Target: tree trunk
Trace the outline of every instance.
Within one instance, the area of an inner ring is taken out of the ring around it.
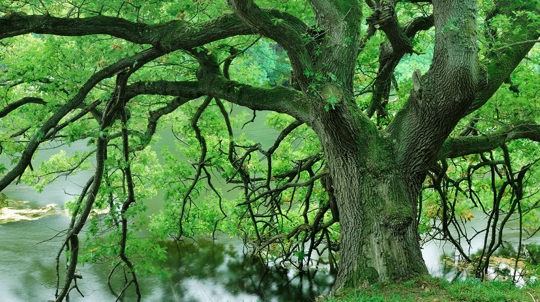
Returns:
[[[341,230],[340,260],[337,278],[334,286],[336,290],[346,287],[356,287],[366,282],[405,280],[426,273],[427,269],[422,257],[417,229],[417,203],[416,198],[418,193],[417,182],[409,180],[396,163],[395,149],[390,141],[375,131],[366,137],[366,131],[357,131],[353,118],[344,118],[347,114],[343,111],[344,106],[326,113],[314,126],[323,145],[339,211]]]
[[[411,200],[405,179],[395,169],[385,170],[366,170],[358,162],[334,158],[328,160],[334,162],[331,172],[340,216],[341,232],[341,258],[335,288],[348,287],[356,287],[364,282],[368,282],[405,280],[427,272],[420,250],[416,219],[416,200]]]

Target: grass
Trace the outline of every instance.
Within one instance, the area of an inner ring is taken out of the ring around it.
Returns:
[[[482,282],[472,279],[450,283],[444,280],[428,277],[425,277],[400,284],[384,284],[368,285],[363,288],[354,290],[348,290],[338,293],[332,297],[327,297],[323,302],[385,302],[389,301],[404,302],[459,302],[540,302],[540,282],[528,285],[522,288],[515,287],[512,283],[506,282]]]

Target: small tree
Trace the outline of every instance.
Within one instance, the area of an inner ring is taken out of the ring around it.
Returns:
[[[48,141],[74,141],[89,138],[95,157],[94,175],[87,183],[73,209],[74,216],[61,250],[70,250],[66,278],[56,300],[65,298],[75,277],[79,245],[79,235],[93,207],[111,200],[112,219],[121,232],[117,253],[131,273],[138,292],[137,278],[126,252],[129,211],[137,199],[137,186],[143,186],[145,180],[132,172],[154,135],[159,119],[197,100],[206,99],[189,113],[200,156],[195,165],[194,182],[180,190],[181,202],[177,206],[178,237],[183,236],[182,220],[186,218],[186,207],[203,178],[210,179],[209,167],[226,165],[212,160],[205,136],[198,124],[203,113],[211,104],[223,116],[227,135],[218,141],[229,145],[220,149],[234,171],[224,172],[229,182],[241,184],[243,188],[245,214],[253,221],[254,235],[263,247],[282,238],[294,239],[304,232],[312,250],[328,235],[329,226],[340,221],[340,257],[335,289],[354,287],[366,281],[405,280],[428,272],[421,255],[418,230],[419,200],[423,183],[429,171],[437,171],[436,161],[490,151],[516,139],[540,140],[538,116],[484,133],[449,137],[457,124],[486,104],[532,48],[539,36],[539,8],[536,0],[483,2],[480,11],[475,0],[385,1],[318,0],[281,2],[242,0],[228,0],[228,4],[198,1],[194,3],[117,1],[105,4],[91,0],[78,5],[71,2],[14,1],[1,7],[0,34],[5,49],[17,49],[19,43],[28,43],[27,55],[35,56],[34,60],[61,53],[64,58],[44,59],[38,65],[29,58],[5,63],[2,84],[9,97],[0,113],[5,130],[1,140],[6,154],[19,157],[1,178],[0,190],[26,173],[39,146]],[[268,150],[259,145],[241,146],[234,138],[227,105],[222,100],[255,110],[271,110],[294,118]],[[256,86],[245,70],[242,78],[231,75],[231,65],[262,37],[275,54],[283,50],[290,65],[290,83],[277,84],[280,78]],[[317,136],[323,156],[315,152],[279,173],[272,169],[272,157],[286,137],[299,127]],[[407,94],[402,87],[395,105],[390,99],[397,90],[395,70],[404,57],[417,53],[416,48],[430,49],[427,42],[432,41],[432,59],[428,71],[413,70]],[[304,203],[302,224],[284,235],[270,225],[281,212],[281,197],[298,189]],[[254,174],[248,164],[257,151],[268,158],[266,167]],[[318,187],[327,193],[326,200],[318,202],[316,215],[307,214]],[[378,68],[371,80],[361,73],[378,53]],[[87,158],[86,154],[70,164],[70,171],[78,168]],[[261,215],[255,205],[262,200],[269,216]],[[116,176],[121,180],[120,190],[111,192]],[[33,37],[7,38],[33,33]],[[16,100],[15,95],[30,94]],[[14,117],[24,122],[12,123]],[[114,84],[106,79],[115,77]]]

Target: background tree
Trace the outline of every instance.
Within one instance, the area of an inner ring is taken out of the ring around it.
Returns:
[[[19,179],[42,184],[58,173],[71,173],[88,165],[90,155],[94,155],[93,174],[72,206],[73,217],[57,259],[66,251],[68,262],[63,285],[58,284],[57,300],[63,300],[76,282],[75,268],[79,257],[79,234],[93,209],[107,207],[111,210],[102,224],[117,230],[104,243],[119,260],[113,271],[122,268],[131,277],[119,295],[132,285],[140,297],[135,265],[128,256],[138,253],[136,244],[128,245],[145,210],[143,200],[154,194],[158,187],[165,187],[170,202],[164,205],[164,212],[150,223],[156,230],[179,239],[194,232],[194,220],[210,221],[215,230],[226,215],[232,215],[252,225],[240,224],[245,237],[255,239],[257,253],[281,243],[282,252],[301,267],[310,261],[313,252],[334,255],[337,225],[339,220],[339,265],[335,288],[354,287],[366,281],[404,280],[427,272],[420,250],[418,227],[422,186],[427,175],[441,201],[443,228],[447,237],[450,209],[446,208],[448,188],[461,189],[448,173],[448,159],[502,149],[505,169],[481,154],[482,161],[508,179],[516,210],[523,197],[523,185],[532,164],[514,172],[506,143],[518,139],[539,140],[537,97],[533,92],[526,110],[494,127],[481,120],[482,109],[506,81],[511,89],[520,91],[510,76],[538,40],[538,1],[319,1],[290,1],[276,4],[271,1],[231,0],[227,3],[208,1],[181,2],[114,1],[104,4],[98,1],[14,1],[1,7],[0,36],[3,42],[2,69],[2,155],[13,159],[13,163],[4,168],[0,189]],[[275,142],[268,147],[235,137],[236,128],[230,117],[232,103],[254,110],[269,110],[289,116],[272,116],[270,123],[281,130]],[[190,146],[185,156],[197,153],[193,173],[182,162],[159,166],[149,146],[161,120],[167,120]],[[70,158],[58,158],[33,172],[32,158],[41,145],[51,142],[86,141],[91,148]],[[241,188],[240,208],[224,201],[211,178],[218,175]],[[424,70],[405,68],[406,76],[395,75],[401,61],[417,62]],[[196,215],[192,204],[206,196],[215,199],[200,203],[203,212]],[[412,59],[422,51],[433,55],[424,62]],[[450,135],[461,120],[468,130]],[[532,74],[538,71],[538,54],[533,53]],[[538,148],[534,143],[524,143],[526,148]],[[305,138],[295,142],[292,137]]]

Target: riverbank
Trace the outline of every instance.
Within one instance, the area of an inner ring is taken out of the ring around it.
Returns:
[[[419,302],[423,301],[438,302],[499,302],[503,301],[514,302],[540,302],[540,282],[537,281],[522,288],[518,288],[509,282],[483,282],[473,279],[469,279],[464,281],[450,282],[437,278],[426,277],[399,284],[383,284],[368,285],[360,289],[341,292],[332,297],[326,298],[320,301],[327,302],[384,302],[388,301],[399,302]]]

